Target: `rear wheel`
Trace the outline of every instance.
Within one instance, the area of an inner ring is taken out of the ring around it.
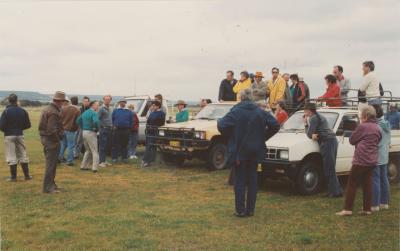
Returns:
[[[323,178],[321,169],[317,162],[311,161],[313,160],[307,160],[302,166],[297,176],[296,181],[296,187],[300,194],[305,195],[309,195],[318,193],[323,183]]]
[[[184,156],[176,155],[169,153],[164,153],[166,152],[162,153],[162,157],[163,161],[167,164],[172,164],[176,165],[181,166],[184,164],[185,158]]]
[[[399,183],[400,179],[400,168],[399,161],[400,163],[399,156],[390,156],[388,167],[388,177],[390,182],[393,183]]]
[[[225,144],[221,143],[215,143],[211,148],[209,152],[208,159],[208,166],[210,170],[221,170],[225,168],[227,163],[227,147]]]

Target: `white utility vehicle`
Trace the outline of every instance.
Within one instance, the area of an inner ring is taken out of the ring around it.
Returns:
[[[266,142],[268,151],[266,160],[263,164],[262,173],[262,177],[269,177],[286,176],[291,179],[300,193],[305,195],[317,193],[324,183],[324,178],[322,162],[322,158],[319,149],[318,143],[308,138],[305,132],[303,117],[304,111],[298,111],[291,116],[278,133]],[[336,169],[337,175],[347,175],[351,169],[351,165],[354,152],[354,147],[349,142],[349,138],[352,132],[360,122],[358,109],[354,108],[333,108],[323,107],[316,110],[327,119],[330,126],[336,134],[339,143],[337,155]],[[400,178],[399,160],[400,158],[400,130],[392,130],[391,146],[390,151],[389,176],[390,181],[398,182]]]

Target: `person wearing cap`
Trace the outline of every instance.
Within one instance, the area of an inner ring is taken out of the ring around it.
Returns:
[[[267,97],[267,86],[266,82],[262,80],[264,77],[262,73],[263,72],[256,72],[254,76],[255,81],[251,84],[251,87],[253,95],[253,101],[256,102],[261,101],[265,101]]]
[[[307,103],[304,108],[304,115],[305,131],[307,136],[314,141],[318,142],[320,148],[320,152],[322,156],[323,167],[323,171],[325,176],[328,183],[328,197],[333,198],[342,197],[342,190],[340,184],[336,175],[336,168],[335,170],[338,145],[338,142],[336,136],[325,117],[316,111],[316,104],[312,103]]]
[[[389,112],[386,113],[386,118],[389,122],[392,130],[399,130],[400,128],[400,112],[398,111],[397,104],[395,103],[390,103]]]
[[[119,155],[121,155],[122,161],[127,164],[128,154],[128,147],[130,132],[133,127],[134,119],[133,113],[130,110],[126,108],[127,100],[123,98],[123,99],[119,100],[119,107],[112,112],[113,136],[112,160],[113,163],[117,163]]]
[[[342,104],[341,96],[340,95],[341,91],[340,90],[340,86],[338,85],[336,77],[333,75],[329,74],[325,76],[325,80],[327,87],[326,92],[321,96],[318,99],[322,101],[325,101],[327,106],[332,107],[340,107]]]
[[[286,83],[284,79],[279,75],[279,70],[277,67],[273,67],[271,71],[272,75],[272,78],[268,81],[267,88],[267,92],[269,96],[269,105],[273,111],[275,111],[277,103],[282,100],[284,100],[285,96]]]
[[[76,122],[82,130],[83,139],[85,151],[81,164],[81,171],[90,170],[89,165],[92,164],[92,171],[96,174],[99,164],[98,143],[97,134],[100,126],[97,112],[100,104],[96,101],[91,101],[89,105],[89,109],[88,109],[80,116],[78,118]]]
[[[46,165],[43,184],[43,193],[57,193],[60,191],[56,185],[55,180],[58,157],[60,150],[60,142],[63,137],[64,132],[61,115],[61,108],[63,104],[66,100],[66,96],[64,92],[57,91],[53,97],[53,101],[43,109],[41,114],[38,128],[41,139],[41,142],[44,148],[44,152],[46,161]]]
[[[150,131],[155,131],[151,128],[163,126],[165,123],[166,115],[162,110],[161,106],[162,108],[161,102],[160,102],[156,100],[152,102],[153,111],[149,116],[147,120],[146,127],[146,144],[145,151],[141,165],[142,169],[150,166],[151,162],[153,162],[156,158],[156,153],[157,147],[152,144],[153,142],[151,138],[148,133]]]
[[[106,161],[106,156],[107,150],[111,148],[112,134],[112,110],[113,110],[111,106],[112,96],[110,95],[105,95],[103,98],[103,104],[99,110],[98,114],[100,126],[99,135],[99,162],[100,162],[99,166],[103,168],[111,164]]]
[[[189,120],[189,113],[188,109],[186,109],[187,104],[182,100],[180,100],[174,105],[177,107],[178,111],[176,114],[175,121],[176,123],[185,122]]]
[[[240,73],[240,80],[234,85],[233,90],[236,95],[236,101],[240,101],[240,93],[242,90],[251,88],[251,80],[249,77],[249,73],[246,71],[244,71]]]
[[[64,154],[67,149],[67,157],[66,161],[68,166],[73,166],[74,154],[74,150],[76,141],[76,134],[78,129],[78,125],[76,124],[76,120],[80,115],[80,110],[78,106],[78,98],[75,96],[70,99],[71,104],[68,104],[62,107],[61,112],[61,117],[64,131],[64,135],[61,142],[61,146],[59,155],[59,159],[61,162],[64,158]]]
[[[14,94],[10,94],[8,98],[9,103],[6,108],[2,113],[0,119],[0,129],[4,134],[4,151],[7,163],[10,169],[10,173],[11,175],[8,181],[13,182],[17,182],[17,165],[20,164],[22,168],[25,178],[25,180],[29,180],[33,178],[29,174],[29,159],[27,155],[26,150],[24,139],[23,131],[31,127],[31,123],[28,114],[26,110],[18,106],[18,97]]]

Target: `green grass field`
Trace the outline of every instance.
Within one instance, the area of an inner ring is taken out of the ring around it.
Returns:
[[[255,217],[240,219],[233,216],[233,195],[232,188],[226,185],[228,171],[208,172],[203,162],[189,162],[182,168],[157,164],[146,170],[138,168],[138,162],[101,169],[97,174],[79,171],[78,166],[73,167],[59,166],[56,179],[58,185],[65,189],[61,194],[49,195],[40,193],[44,169],[44,159],[37,131],[38,109],[30,112],[34,127],[26,132],[26,140],[28,152],[31,162],[31,170],[34,180],[29,182],[22,181],[22,170],[18,170],[20,181],[16,183],[4,182],[10,171],[3,161],[0,169],[1,185],[1,250],[399,250],[399,209],[400,193],[396,184],[391,186],[392,197],[390,210],[377,213],[369,217],[355,215],[348,218],[339,218],[333,214],[342,208],[343,199],[324,199],[323,194],[306,197],[296,195],[288,181],[268,181],[259,191]],[[4,160],[3,141],[0,145],[0,159]],[[361,207],[360,192],[356,204],[356,209]]]

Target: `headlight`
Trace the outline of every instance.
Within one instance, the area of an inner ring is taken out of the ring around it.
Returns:
[[[165,131],[163,130],[159,130],[159,136],[160,136],[164,137],[165,135]]]
[[[288,160],[289,158],[289,151],[287,150],[281,150],[279,155],[280,159]]]
[[[195,132],[195,138],[200,139],[205,139],[206,137],[206,133],[204,132],[199,131]]]

